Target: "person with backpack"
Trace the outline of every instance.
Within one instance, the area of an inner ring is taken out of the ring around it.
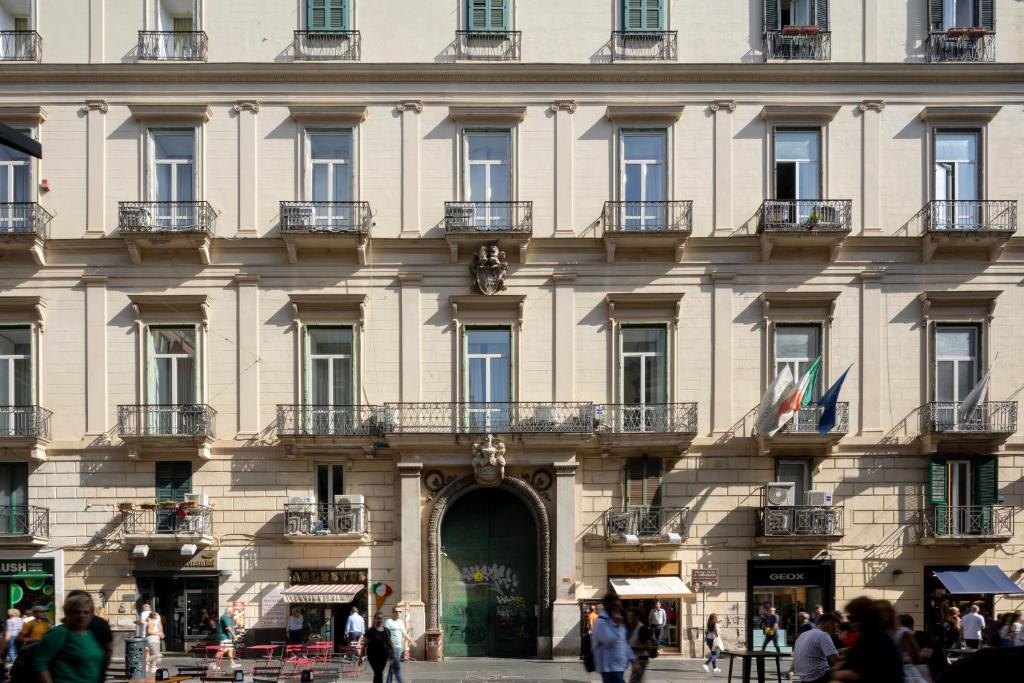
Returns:
[[[30,669],[37,674],[39,683],[95,683],[99,681],[106,653],[89,628],[95,614],[93,600],[88,594],[76,593],[66,599],[63,606],[64,617],[61,625],[47,632],[33,649]],[[22,683],[13,679],[11,683]]]

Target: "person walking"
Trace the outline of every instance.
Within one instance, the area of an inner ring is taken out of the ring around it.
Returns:
[[[662,607],[660,601],[655,601],[654,607],[650,611],[648,618],[648,622],[650,626],[651,632],[658,649],[659,654],[661,645],[663,631],[667,623],[667,613]]]
[[[653,639],[651,630],[643,621],[641,612],[638,608],[626,612],[626,622],[629,646],[636,658],[631,662],[629,683],[641,683],[650,659],[652,650],[657,650],[657,645]]]
[[[391,644],[391,658],[387,678],[387,683],[391,683],[393,679],[400,683],[404,683],[401,672],[401,663],[407,646],[416,644],[407,633],[401,610],[397,606],[393,608],[392,617],[384,622],[384,628],[388,631]]]
[[[705,640],[709,653],[702,666],[705,672],[713,671],[718,674],[720,670],[717,665],[717,661],[720,654],[721,637],[719,627],[717,614],[713,613],[709,617],[706,625]]]
[[[948,667],[949,663],[943,651],[942,645],[935,636],[924,631],[915,630],[915,622],[912,616],[908,614],[899,615],[899,623],[911,632],[918,648],[919,661],[926,665],[933,680],[937,679]]]
[[[823,605],[817,604],[814,609],[813,620],[813,625],[816,627],[819,620],[825,613]]]
[[[49,621],[47,609],[41,605],[34,605],[31,610],[32,620],[26,620],[24,625],[17,638],[19,649],[30,643],[37,642],[51,630],[52,626]]]
[[[1014,647],[1021,629],[1021,612],[1005,613],[1002,624],[999,630],[999,643],[1000,647]]]
[[[152,610],[150,603],[143,603],[140,610],[137,615],[136,623],[136,637],[145,637],[145,633],[150,613]]]
[[[961,630],[964,644],[969,648],[977,650],[981,647],[983,632],[986,626],[984,617],[980,613],[980,608],[976,605],[971,605],[969,612],[961,618]]]
[[[150,613],[146,626],[146,669],[148,674],[155,674],[157,667],[162,661],[162,643],[164,636],[161,619],[157,613],[154,611]]]
[[[90,629],[94,614],[93,600],[86,592],[68,596],[63,605],[64,618],[61,625],[48,631],[40,640],[33,653],[31,666],[39,678],[40,683],[98,683],[106,651],[97,641]]]
[[[345,631],[349,640],[349,644],[353,646],[357,645],[366,629],[365,622],[357,606],[353,606],[350,614],[347,620]]]
[[[855,680],[873,683],[903,683],[903,662],[900,652],[887,629],[886,611],[880,603],[887,601],[876,601],[866,597],[859,597],[847,604],[846,611],[857,636],[842,662],[842,676],[835,676],[843,680],[848,680],[848,672],[856,675]]]
[[[774,606],[770,606],[762,624],[762,633],[764,637],[762,644],[761,651],[765,651],[769,642],[773,644],[777,652],[780,652],[778,641],[778,627],[780,619]]]
[[[624,671],[636,657],[629,645],[621,606],[616,595],[609,593],[604,596],[602,610],[595,625],[592,641],[592,649],[596,671],[600,673],[603,683],[624,683]]]
[[[17,653],[17,638],[25,623],[19,610],[12,608],[7,611],[8,618],[5,623],[6,651],[7,661],[12,662],[16,659]]]
[[[827,683],[831,677],[831,667],[839,663],[839,655],[832,638],[838,633],[839,621],[834,615],[824,613],[818,617],[818,624],[797,637],[793,651],[794,664],[793,668],[802,683]]]
[[[955,640],[952,645],[954,647],[963,647],[964,642],[960,611],[958,607],[952,607],[947,621],[951,626]]]
[[[598,617],[598,613],[592,605],[587,607],[586,622],[586,630],[588,634],[593,634],[593,629]]]
[[[287,639],[289,645],[301,645],[304,640],[305,619],[298,607],[292,607],[287,622]]]
[[[215,658],[215,663],[214,668],[220,668],[224,655],[227,654],[231,668],[240,668],[242,665],[235,661],[235,640],[236,636],[234,615],[232,606],[228,605],[219,619],[218,624],[218,640],[219,646]]]
[[[814,629],[815,625],[810,621],[810,615],[806,612],[801,611],[797,613],[796,620],[797,625],[796,632],[796,639],[802,634]]]
[[[373,683],[383,683],[383,676],[384,668],[389,660],[393,658],[390,634],[384,627],[384,617],[383,612],[377,612],[374,616],[370,627],[362,636],[362,650],[368,661],[373,672]]]

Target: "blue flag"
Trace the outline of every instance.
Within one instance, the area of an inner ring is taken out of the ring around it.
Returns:
[[[836,426],[837,414],[837,405],[840,392],[845,379],[852,366],[852,363],[829,389],[825,392],[818,401],[818,405],[822,408],[821,414],[818,423],[818,432],[823,435],[827,433]]]

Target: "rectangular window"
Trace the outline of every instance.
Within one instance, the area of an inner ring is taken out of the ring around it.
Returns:
[[[998,459],[993,456],[977,456],[979,457],[949,459],[935,458],[930,462],[928,498],[932,508],[935,535],[993,534],[994,515],[992,508],[998,501]]]
[[[622,326],[620,334],[620,393],[622,405],[622,423],[619,428],[627,432],[663,431],[666,425],[668,392],[667,328],[660,326]]]
[[[796,505],[806,505],[806,493],[812,486],[812,473],[813,469],[812,462],[806,459],[781,459],[776,461],[775,481],[794,483],[794,500]]]
[[[935,373],[934,382],[935,400],[941,402],[958,402],[964,399],[979,379],[979,341],[980,331],[977,326],[963,325],[938,325],[935,329]]]
[[[0,231],[17,231],[25,229],[29,214],[23,208],[10,206],[10,204],[28,202],[32,201],[31,182],[31,158],[25,153],[0,145]],[[18,132],[32,137],[32,130],[18,129]]]
[[[511,0],[467,0],[467,28],[471,31],[509,31],[511,23],[510,10]]]
[[[774,136],[775,198],[781,200],[800,200],[819,199],[821,195],[820,130],[777,130]],[[803,210],[809,213],[812,207],[808,206]]]
[[[623,216],[625,229],[640,230],[666,225],[665,206],[657,203],[667,200],[667,136],[665,131],[623,131],[621,135],[621,196],[625,204]]]
[[[622,16],[623,20],[623,31],[664,31],[666,26],[665,15],[665,0],[623,0]]]
[[[25,406],[32,405],[34,396],[32,350],[32,332],[30,326],[0,327],[0,406]]]
[[[934,219],[936,229],[953,228],[959,225],[970,227],[977,225],[979,207],[972,202],[980,199],[979,133],[975,131],[940,131],[935,133],[935,163],[934,196],[937,201],[947,203],[937,205]]]
[[[344,495],[344,464],[318,464],[317,469],[316,491],[318,505],[322,508],[328,508],[333,507],[335,496]]]
[[[0,463],[0,535],[23,535],[25,531],[26,512],[23,508],[28,504],[28,468],[27,463],[8,463]]]
[[[184,502],[186,494],[192,493],[191,478],[193,473],[190,461],[162,461],[155,463],[155,496],[157,502],[169,501]],[[156,514],[156,532],[161,533],[173,533],[178,530],[179,517],[175,509],[157,509]]]
[[[952,28],[967,27],[975,27],[979,25],[978,20],[979,15],[977,6],[978,0],[943,0],[943,30],[948,30]]]
[[[626,508],[656,508],[661,506],[662,470],[662,460],[654,458],[642,457],[627,459],[625,466],[625,496]]]
[[[349,25],[349,0],[307,0],[307,31],[340,31],[347,30]]]
[[[149,364],[148,371],[149,403],[161,405],[194,405],[197,401],[198,370],[196,340],[196,331],[194,327],[149,327]]]
[[[349,203],[354,199],[354,157],[353,132],[349,129],[330,131],[308,131],[307,195],[311,201],[319,203],[313,207],[315,226],[322,229],[338,229],[353,226],[353,208]]]
[[[354,360],[353,329],[348,326],[333,327],[318,326],[306,328],[307,356],[306,369],[307,403],[312,406],[335,406],[352,405],[354,396]]]
[[[474,203],[475,223],[478,229],[502,230],[511,227],[511,210],[508,204],[511,200],[511,131],[466,131],[464,138],[464,193],[466,201]]]
[[[796,25],[797,26],[805,26],[815,24],[812,12],[812,0],[781,0],[780,5],[780,18],[782,26]]]
[[[465,388],[465,396],[468,403],[466,419],[475,428],[480,428],[485,431],[502,428],[508,425],[510,410],[508,403],[512,401],[512,365],[511,330],[507,328],[470,328],[465,329]]]
[[[774,327],[775,345],[774,351],[775,363],[774,371],[776,376],[788,365],[793,375],[794,381],[798,381],[811,365],[822,354],[822,329],[820,325],[779,324]],[[820,394],[820,374],[818,385],[812,388],[814,399]]]
[[[195,159],[196,155],[196,129],[166,129],[150,131],[151,145],[150,174],[149,186],[151,199],[156,202],[154,222],[161,227],[182,229],[198,223],[195,204],[196,186]]]

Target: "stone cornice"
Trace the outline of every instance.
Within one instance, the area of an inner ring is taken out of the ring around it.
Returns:
[[[477,106],[449,106],[449,118],[458,123],[482,124],[488,123],[514,125],[522,122],[526,116],[526,106],[503,106],[479,105]]]
[[[761,118],[769,122],[826,124],[834,119],[841,107],[837,105],[765,105],[761,112]]]
[[[164,64],[158,69],[138,64],[7,64],[0,66],[0,81],[7,83],[120,83],[124,82],[164,84],[175,82],[206,83],[279,83],[322,82],[345,83],[417,82],[490,83],[498,82],[635,83],[858,83],[1024,83],[1024,64],[1014,63],[972,64],[830,63],[808,64],[564,64],[437,64],[433,63],[347,64],[342,68],[335,64],[297,63],[248,63]]]
[[[47,112],[43,107],[34,105],[23,105],[21,106],[0,106],[0,121],[15,125],[19,124],[26,125],[38,125],[47,120]]]
[[[293,105],[289,106],[290,115],[292,119],[299,123],[305,124],[310,123],[325,123],[358,125],[367,119],[367,108],[363,106],[352,106],[329,104]]]
[[[210,106],[206,104],[186,104],[167,102],[168,103],[142,104],[132,104],[128,106],[133,117],[140,122],[147,123],[153,122],[158,123],[187,123],[200,124],[208,122],[212,117],[213,112]]]
[[[681,104],[671,104],[669,105],[630,105],[622,106],[618,105],[608,106],[605,113],[605,118],[614,123],[637,124],[644,124],[648,123],[670,125],[678,121],[685,107]]]

